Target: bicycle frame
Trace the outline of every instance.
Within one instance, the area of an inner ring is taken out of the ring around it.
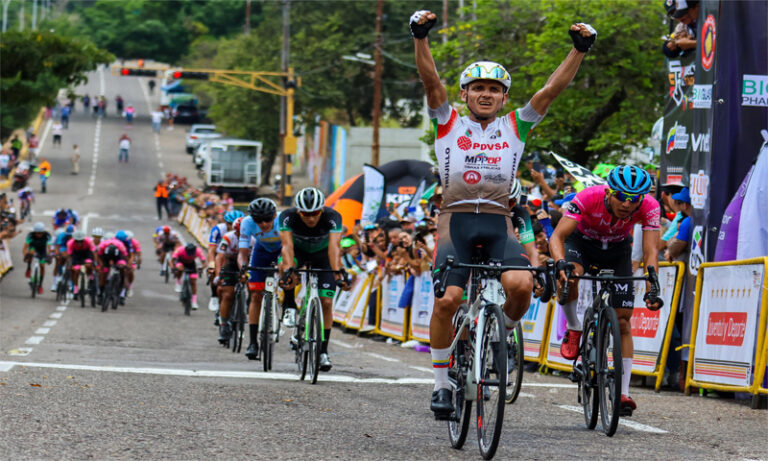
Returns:
[[[317,275],[313,273],[302,273],[302,289],[305,293],[301,308],[298,315],[305,315],[304,334],[304,341],[309,341],[310,310],[308,308],[312,299],[319,299],[318,282]],[[321,336],[320,341],[324,341],[324,322],[322,306],[319,313],[320,314]]]

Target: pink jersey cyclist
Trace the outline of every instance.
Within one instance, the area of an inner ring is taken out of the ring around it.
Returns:
[[[99,244],[97,253],[103,264],[102,271],[107,273],[109,270],[110,263],[115,263],[119,266],[125,265],[128,258],[128,253],[123,243],[115,238],[113,238],[103,241]]]
[[[190,278],[197,279],[196,266],[196,260],[199,259],[203,265],[206,260],[205,254],[203,252],[199,247],[196,247],[194,253],[190,254],[186,251],[186,247],[178,247],[173,253],[172,257],[176,264],[177,269],[180,271],[186,269],[191,273]]]
[[[630,235],[635,223],[641,223],[643,230],[660,230],[660,208],[658,203],[653,197],[646,195],[638,210],[626,219],[618,220],[612,225],[613,217],[605,205],[607,184],[587,188],[578,193],[574,199],[565,207],[564,217],[571,218],[578,222],[577,230],[588,238],[608,243],[618,242],[627,239]]]
[[[70,257],[72,264],[72,269],[76,271],[79,270],[81,265],[92,262],[95,257],[96,248],[91,238],[82,236],[75,236],[78,237],[82,237],[82,239],[78,241],[73,238],[68,241],[66,245],[66,252]]]

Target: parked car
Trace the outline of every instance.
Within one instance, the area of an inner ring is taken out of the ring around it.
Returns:
[[[195,124],[200,122],[200,116],[196,105],[188,104],[181,104],[175,107],[173,112],[174,116],[174,123],[178,123]]]
[[[189,155],[193,153],[203,140],[218,138],[222,137],[221,133],[216,132],[216,126],[208,124],[195,124],[190,127],[186,136],[186,151]]]

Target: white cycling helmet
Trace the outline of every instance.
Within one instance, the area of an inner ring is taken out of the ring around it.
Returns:
[[[325,199],[324,194],[318,189],[314,187],[308,187],[300,190],[295,197],[295,205],[299,212],[310,213],[323,209]]]
[[[128,230],[125,231],[125,232],[128,239],[133,239],[134,237],[134,233],[132,231]]]
[[[91,232],[91,236],[96,237],[103,237],[104,235],[104,230],[100,227],[95,227]]]
[[[509,194],[509,201],[514,200],[518,202],[519,202],[522,192],[522,187],[520,181],[516,178],[513,183]]]
[[[511,83],[511,77],[505,68],[499,63],[488,61],[477,61],[466,67],[460,76],[460,88],[465,89],[468,84],[477,80],[491,80],[499,82],[505,89],[505,93],[509,90]]]
[[[38,233],[45,232],[45,227],[44,223],[40,222],[36,222],[33,227],[32,232]]]

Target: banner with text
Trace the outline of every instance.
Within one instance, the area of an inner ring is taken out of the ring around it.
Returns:
[[[430,321],[434,305],[434,300],[432,275],[428,272],[425,272],[415,278],[414,285],[414,293],[412,301],[410,319],[409,339],[414,339],[422,341],[429,341],[429,332]]]
[[[407,309],[398,307],[398,304],[405,285],[405,278],[402,274],[395,276],[386,276],[382,282],[381,287],[380,317],[378,331],[384,335],[403,340],[405,338],[406,320],[406,315]]]
[[[633,314],[631,319],[632,337],[634,345],[633,372],[639,371],[649,373],[656,373],[656,366],[662,351],[672,310],[678,307],[673,305],[673,301],[678,275],[678,265],[659,267],[658,276],[661,292],[661,297],[664,301],[664,306],[659,310],[654,312],[647,309],[643,300],[645,293],[646,281],[635,281],[635,294]]]

